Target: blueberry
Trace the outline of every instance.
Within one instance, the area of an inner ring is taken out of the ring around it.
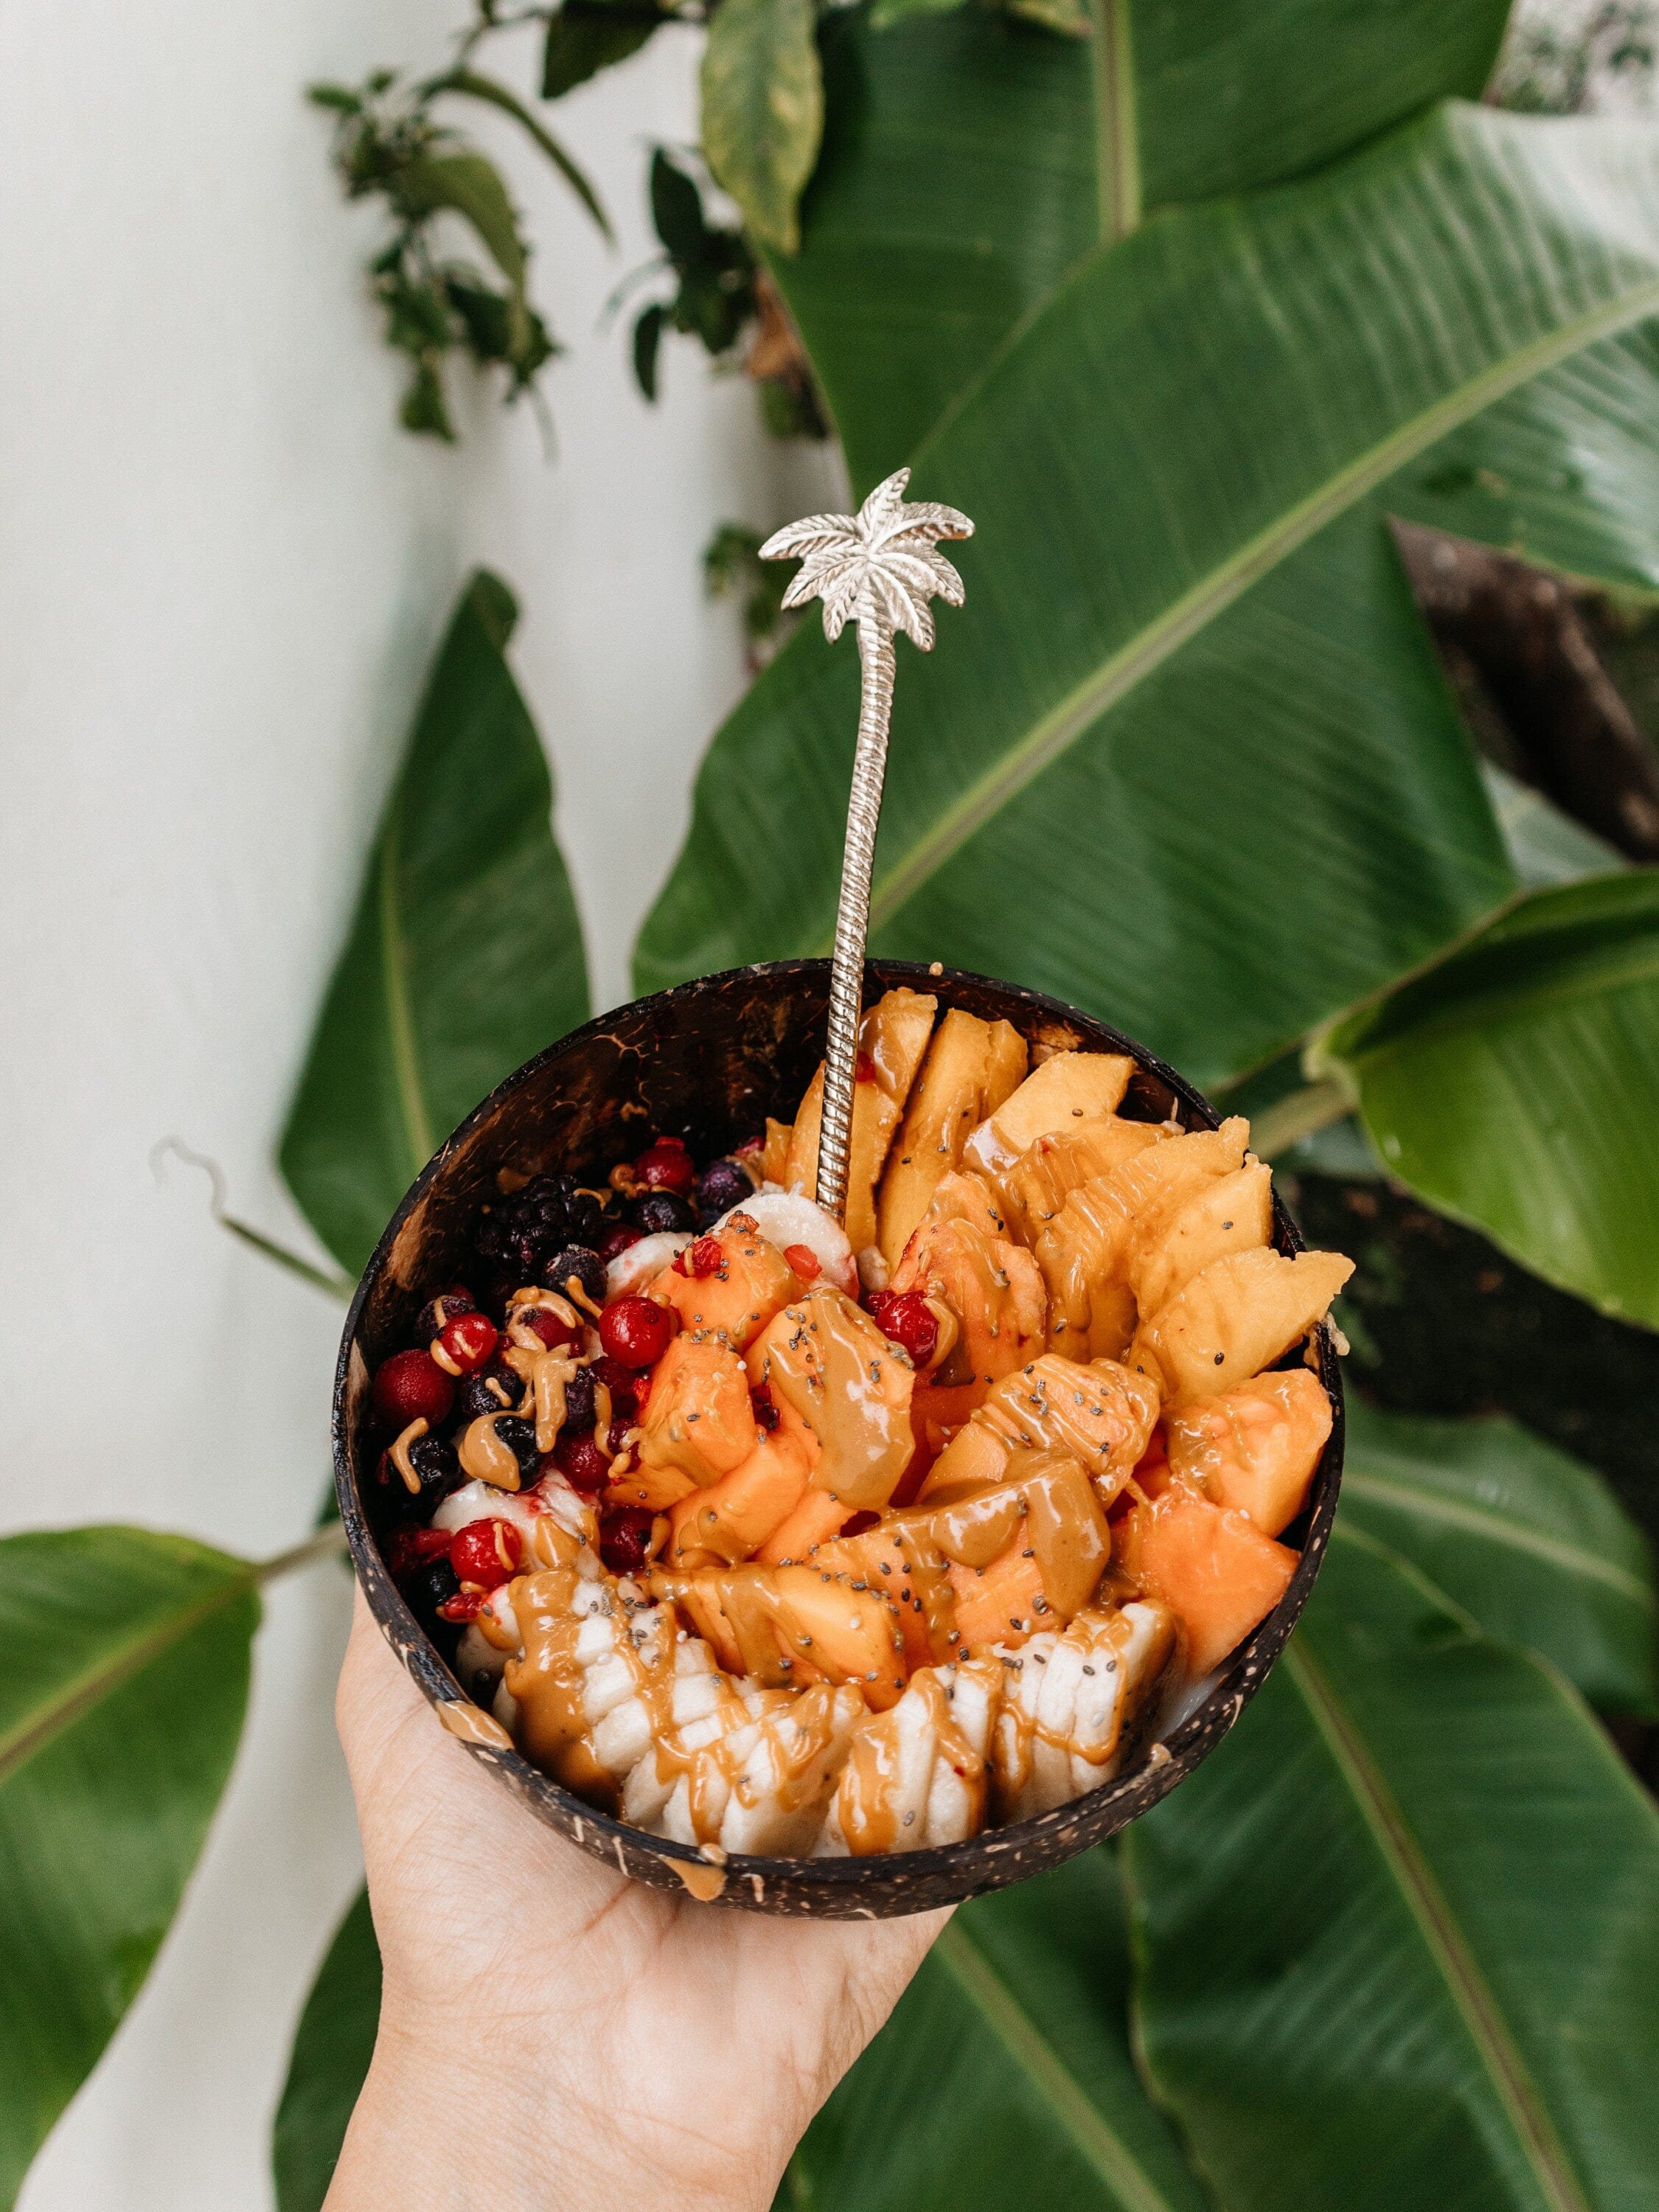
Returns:
[[[438,1607],[459,1594],[460,1583],[456,1571],[447,1558],[437,1558],[420,1566],[403,1584],[404,1594],[412,1613],[428,1628],[438,1620]]]
[[[441,1500],[459,1487],[465,1479],[453,1446],[442,1437],[428,1434],[410,1445],[407,1457],[420,1482],[419,1492],[410,1492],[399,1469],[392,1463],[390,1450],[382,1453],[377,1465],[376,1480],[386,1510],[398,1518],[427,1521]]]
[[[521,1379],[501,1358],[493,1358],[485,1366],[468,1375],[458,1388],[456,1407],[464,1423],[490,1414],[499,1413],[522,1400],[525,1386]]]
[[[527,1486],[536,1480],[539,1455],[537,1449],[535,1422],[532,1419],[508,1417],[495,1423],[495,1435],[513,1452],[519,1465],[521,1483]]]
[[[414,1343],[424,1349],[438,1336],[447,1322],[464,1313],[477,1310],[476,1301],[465,1291],[448,1290],[427,1304],[416,1317],[413,1333]]]
[[[544,1280],[545,1286],[566,1296],[568,1279],[574,1276],[589,1298],[602,1306],[606,1294],[606,1267],[596,1250],[583,1245],[569,1245],[556,1255],[550,1262]]]
[[[705,1227],[754,1196],[755,1186],[745,1169],[735,1159],[728,1158],[714,1160],[705,1170],[698,1184],[696,1194],[700,1219]]]
[[[696,1226],[696,1217],[688,1201],[665,1190],[648,1190],[629,1201],[624,1212],[629,1224],[646,1234],[690,1231]]]

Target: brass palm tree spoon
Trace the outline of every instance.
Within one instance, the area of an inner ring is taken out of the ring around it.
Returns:
[[[760,549],[763,559],[800,558],[802,566],[783,595],[786,610],[821,598],[825,636],[834,643],[849,619],[857,623],[861,667],[860,705],[832,960],[827,1049],[816,1192],[817,1203],[839,1220],[844,1217],[872,864],[884,786],[896,667],[895,636],[902,629],[921,650],[931,650],[936,635],[929,602],[935,595],[955,607],[963,604],[963,586],[956,568],[937,549],[939,541],[966,539],[975,526],[959,511],[941,504],[904,502],[910,471],[902,468],[873,489],[855,515],[811,515],[775,532]]]

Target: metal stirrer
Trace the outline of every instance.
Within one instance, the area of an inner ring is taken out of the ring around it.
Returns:
[[[945,505],[903,501],[910,471],[902,468],[872,491],[855,516],[811,515],[779,531],[759,549],[762,559],[801,558],[802,566],[782,598],[786,610],[820,597],[826,637],[834,643],[849,618],[857,623],[861,667],[860,708],[832,960],[828,1037],[816,1190],[817,1203],[839,1220],[844,1218],[872,862],[884,786],[895,674],[895,634],[901,629],[922,650],[931,650],[935,633],[929,602],[934,595],[957,607],[965,596],[960,574],[937,549],[938,540],[968,538],[975,526],[963,514]]]

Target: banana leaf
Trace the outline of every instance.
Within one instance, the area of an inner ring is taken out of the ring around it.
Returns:
[[[382,1969],[366,1891],[360,1889],[335,1932],[307,2000],[292,2047],[289,2067],[274,2125],[271,2158],[278,2212],[321,2212],[354,2107],[368,2069],[379,2024]]]
[[[1654,1146],[1655,1101],[1659,1096],[1659,871],[1635,870],[1532,893],[1430,970],[1336,1026],[1310,1054],[1310,1066],[1352,1085],[1372,1139],[1390,1170],[1443,1211],[1472,1223],[1534,1271],[1620,1316],[1659,1327],[1659,1160]]]
[[[1100,1848],[1033,1881],[964,1906],[934,1947],[890,2021],[829,2100],[797,2151],[777,2204],[822,2212],[902,2212],[949,2205],[953,2212],[1007,2212],[1012,2206],[1058,2204],[1082,2212],[1205,2212],[1205,2202],[1176,2137],[1138,2081],[1127,2042],[1128,1951],[1122,1899],[1112,1851]]]
[[[1547,1658],[1593,1705],[1645,1717],[1659,1717],[1659,1614],[1648,1541],[1600,1475],[1508,1419],[1432,1420],[1380,1413],[1351,1395],[1340,1508],[1344,1523],[1369,1532],[1419,1569],[1490,1635]]]
[[[19,1534],[0,1540],[0,2207],[11,2207],[35,2150],[95,2063],[142,1984],[173,1917],[229,1773],[242,1728],[249,1686],[251,1640],[260,1613],[253,1571],[246,1563],[184,1539],[119,1526]]]
[[[1332,1012],[1425,958],[1505,895],[1513,881],[1487,803],[1371,501],[1401,470],[1507,392],[1659,307],[1659,137],[1559,126],[1453,106],[1302,185],[1162,220],[1085,261],[953,411],[919,458],[915,490],[965,509],[979,527],[959,560],[975,618],[947,625],[930,659],[903,658],[871,917],[876,949],[952,961],[1062,990],[1216,1081],[1288,1044],[1322,1001]],[[738,705],[703,766],[688,845],[640,940],[641,984],[830,944],[857,676],[852,659],[803,631]]]
[[[1101,33],[1077,41],[978,7],[873,30],[865,9],[830,13],[820,29],[826,98],[823,147],[804,207],[801,252],[771,257],[771,269],[800,331],[841,436],[858,497],[916,447],[1006,336],[1090,248],[1132,228],[1140,211],[1282,180],[1335,159],[1443,96],[1481,90],[1502,34],[1507,0],[1259,0],[1247,10],[1224,0],[1107,0]]]
[[[355,1277],[404,1192],[453,1127],[503,1076],[587,1017],[588,996],[583,939],[568,878],[552,834],[550,778],[537,733],[504,656],[517,605],[500,580],[480,571],[464,590],[440,651],[372,854],[358,907],[315,1030],[279,1155],[289,1187],[322,1240]]]
[[[1632,2212],[1659,2191],[1659,2109],[1651,2072],[1659,2039],[1659,1815],[1576,1695],[1551,1668],[1489,1640],[1381,1547],[1340,1524],[1303,1626],[1234,1734],[1128,1837],[1139,1982],[1137,2031],[1155,2091],[1174,2110],[1198,2164],[1229,2212],[1380,2212],[1447,2203],[1496,2212]]]

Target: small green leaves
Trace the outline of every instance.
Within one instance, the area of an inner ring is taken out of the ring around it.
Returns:
[[[598,0],[598,4],[582,4],[582,0],[566,0],[566,3],[550,16],[544,53],[542,92],[544,99],[554,100],[640,50],[667,17],[654,7],[626,5],[626,0]]]
[[[763,664],[792,623],[784,617],[782,601],[790,580],[787,572],[760,559],[763,534],[743,525],[727,521],[718,527],[705,548],[702,558],[706,588],[710,598],[739,597],[744,628],[752,665]]]
[[[272,2157],[278,2212],[319,2212],[332,2178],[350,2116],[369,2067],[378,2027],[381,1987],[381,1965],[366,1892],[360,1890],[336,1932],[306,2002],[291,2052],[289,2069],[274,2124]]]
[[[756,239],[792,254],[799,245],[799,202],[817,160],[823,125],[823,101],[812,0],[723,0],[712,18],[702,72],[702,146],[714,176],[738,203]]]
[[[1336,1073],[1354,1088],[1369,1131],[1389,1170],[1446,1212],[1473,1223],[1533,1270],[1613,1313],[1659,1328],[1659,1157],[1654,1144],[1654,1101],[1659,1095],[1659,871],[1632,871],[1538,891],[1522,899],[1435,966],[1334,1028],[1309,1055],[1313,1072]]]
[[[246,1563],[186,1540],[125,1527],[16,1535],[0,1542],[0,2018],[5,2022],[0,2074],[0,2206],[10,2207],[34,2150],[94,2064],[140,1987],[173,1916],[229,1773],[246,1708],[251,1639],[260,1614],[253,1569]]]
[[[464,591],[441,648],[374,849],[356,917],[319,1019],[280,1152],[284,1174],[317,1233],[355,1276],[404,1189],[448,1131],[499,1079],[586,1017],[588,1006],[583,943],[568,877],[551,832],[551,781],[535,730],[504,657],[517,609],[505,585],[481,572]]]
[[[450,94],[467,97],[493,106],[516,121],[570,186],[608,242],[614,240],[611,224],[592,185],[574,159],[509,88],[472,70],[463,67],[434,82],[429,89],[432,96]]]

